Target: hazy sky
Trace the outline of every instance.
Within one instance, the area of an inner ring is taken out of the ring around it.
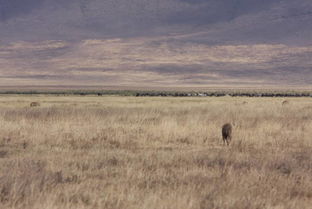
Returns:
[[[196,36],[189,36],[187,40],[211,43],[236,42],[282,42],[303,44],[311,43],[312,32],[312,0],[306,0],[180,0],[0,0],[0,36],[2,40],[39,40],[56,39],[75,40],[95,38],[151,36],[174,34],[189,34],[193,32],[202,32],[209,33]]]

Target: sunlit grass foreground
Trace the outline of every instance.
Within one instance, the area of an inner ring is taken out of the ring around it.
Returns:
[[[229,97],[215,98],[151,98],[121,97],[95,97],[10,96],[0,96],[0,208],[69,209],[91,208],[124,209],[244,209],[269,208],[275,209],[312,208],[312,98],[295,98],[283,103],[284,98],[233,98]],[[232,142],[229,147],[223,146],[221,128],[223,124],[235,122]],[[29,107],[31,102],[39,102],[40,106]]]

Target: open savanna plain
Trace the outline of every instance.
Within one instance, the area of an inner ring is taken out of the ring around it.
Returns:
[[[311,208],[312,202],[312,98],[257,98],[235,97],[188,97],[184,98],[162,97],[82,96],[43,96],[3,95],[0,99],[0,208],[37,209],[80,209],[84,208],[123,209],[264,209],[277,209]],[[231,146],[223,146],[221,132],[222,125],[229,122],[234,124]],[[31,102],[37,102],[41,105],[30,107]]]

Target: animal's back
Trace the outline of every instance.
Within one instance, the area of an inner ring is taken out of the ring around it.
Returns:
[[[282,102],[282,105],[288,105],[290,103],[288,102],[290,101],[286,100]]]
[[[40,106],[40,103],[36,102],[31,102],[30,105],[30,107],[33,107]]]

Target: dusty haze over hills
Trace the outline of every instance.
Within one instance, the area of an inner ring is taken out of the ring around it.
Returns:
[[[257,0],[105,0],[0,0],[0,86],[39,85],[83,85],[146,86],[270,86],[312,86],[312,0],[265,0],[261,1]]]

